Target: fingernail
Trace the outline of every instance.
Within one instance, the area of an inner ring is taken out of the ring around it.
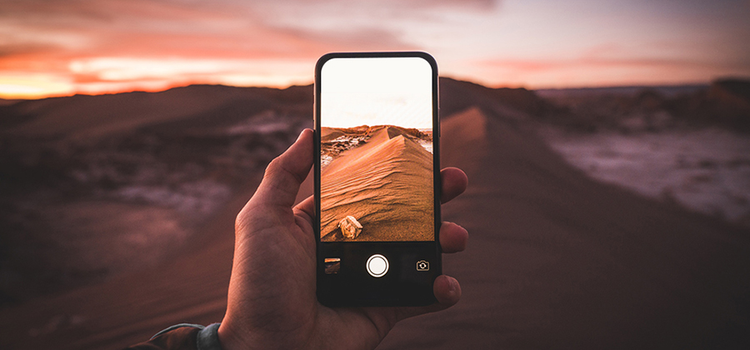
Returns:
[[[298,136],[298,137],[295,142],[295,143],[300,140],[302,136],[307,130],[308,129],[303,129]]]
[[[458,287],[457,280],[453,278],[449,278],[449,291],[452,296],[454,296],[458,293],[457,292]]]

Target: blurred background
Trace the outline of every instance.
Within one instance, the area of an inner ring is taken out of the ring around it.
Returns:
[[[445,258],[446,271],[462,280],[464,300],[452,310],[404,322],[387,338],[382,348],[453,348],[465,343],[477,347],[745,347],[750,326],[750,53],[750,2],[745,0],[697,1],[538,1],[444,0],[360,1],[24,0],[0,0],[0,319],[2,348],[116,348],[144,340],[174,322],[219,322],[223,314],[232,252],[234,216],[253,192],[267,163],[293,142],[299,131],[312,125],[314,63],[320,55],[333,51],[423,50],[433,54],[439,64],[444,166],[461,166],[471,176],[468,194],[445,207],[445,218],[467,226],[473,236],[467,253]],[[312,193],[307,185],[299,197]]]

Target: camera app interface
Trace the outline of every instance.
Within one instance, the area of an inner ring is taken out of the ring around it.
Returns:
[[[334,58],[326,62],[321,70],[320,121],[321,125],[320,192],[321,220],[320,235],[323,242],[368,241],[434,241],[433,151],[432,68],[426,60],[418,57],[388,57],[384,58]]]

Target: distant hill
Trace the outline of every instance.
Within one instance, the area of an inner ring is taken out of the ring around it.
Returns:
[[[3,101],[0,105],[0,135],[15,137],[86,139],[144,128],[161,128],[185,130],[191,128],[202,130],[240,123],[248,116],[271,110],[278,115],[311,121],[312,107],[312,86],[295,86],[285,89],[261,88],[244,88],[213,85],[193,85],[155,93],[138,92],[96,96],[81,95],[25,101]],[[440,112],[444,118],[470,107],[477,107],[503,117],[517,120],[536,119],[586,129],[605,127],[610,128],[622,128],[623,120],[636,118],[644,120],[624,122],[625,129],[640,125],[647,129],[656,129],[684,123],[713,124],[743,130],[749,127],[750,104],[748,96],[750,81],[739,79],[718,80],[709,85],[647,86],[529,90],[522,88],[490,88],[473,83],[440,77]]]
[[[538,95],[558,107],[557,113],[547,121],[581,130],[613,129],[625,132],[658,131],[667,128],[716,126],[742,132],[750,132],[750,80],[736,79],[723,79],[715,81],[709,85],[661,86],[644,86],[537,90]]]
[[[96,96],[78,95],[74,96],[23,101],[0,107],[0,134],[34,138],[53,138],[86,139],[130,132],[134,130],[158,126],[183,130],[191,128],[222,127],[245,121],[247,117],[270,109],[280,114],[301,118],[309,118],[312,107],[311,87],[294,86],[283,90],[270,88],[243,88],[214,85],[193,85],[155,93],[137,92]]]
[[[702,90],[690,95],[684,95],[671,101],[671,107],[673,112],[678,115],[682,115],[691,120],[706,124],[716,123],[744,131],[750,131],[750,80],[730,79],[724,79],[713,82],[707,90]]]
[[[688,84],[684,85],[674,85],[652,86],[646,85],[624,86],[596,87],[568,88],[546,89],[537,89],[532,91],[544,98],[554,98],[570,96],[579,96],[612,95],[634,95],[645,90],[651,90],[668,97],[673,97],[679,95],[690,94],[707,89],[710,84]]]

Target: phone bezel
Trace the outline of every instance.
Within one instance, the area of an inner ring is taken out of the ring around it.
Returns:
[[[435,59],[429,53],[418,51],[409,51],[387,52],[336,52],[323,55],[316,63],[314,91],[314,138],[315,160],[314,164],[315,218],[314,227],[316,243],[316,275],[318,300],[325,305],[332,306],[411,306],[428,305],[436,302],[432,290],[434,279],[442,273],[441,249],[439,242],[439,232],[441,224],[440,200],[442,186],[440,178],[440,139],[438,69]],[[323,66],[331,59],[344,58],[391,58],[394,57],[413,57],[422,58],[430,64],[431,69],[433,136],[433,182],[434,204],[434,239],[430,241],[366,242],[321,242],[320,231],[320,141],[321,119],[320,121],[321,74]],[[341,253],[356,257],[352,261],[359,261],[366,258],[371,254],[386,251],[397,257],[429,255],[431,267],[427,279],[421,277],[411,278],[407,271],[388,281],[384,278],[371,283],[363,270],[363,276],[353,277],[347,282],[332,282],[330,275],[326,275],[324,271],[322,249],[338,246]],[[337,289],[331,292],[330,284],[335,284]]]

